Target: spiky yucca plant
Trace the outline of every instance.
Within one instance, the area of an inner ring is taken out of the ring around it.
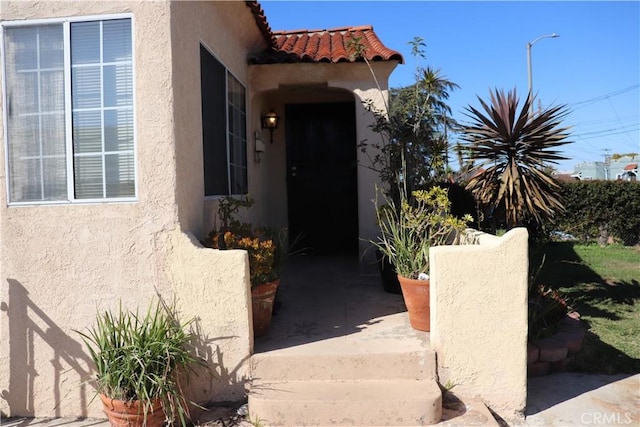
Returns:
[[[564,210],[559,194],[560,187],[549,173],[549,166],[565,159],[556,148],[568,143],[568,128],[560,126],[562,121],[568,113],[566,106],[552,106],[538,113],[531,113],[533,98],[529,95],[518,112],[519,101],[515,89],[505,93],[496,89],[491,95],[491,105],[478,98],[485,112],[468,105],[466,115],[473,121],[462,126],[461,130],[468,160],[475,162],[467,188],[472,191],[476,199],[493,210],[494,214],[504,214],[505,226],[510,229],[534,219],[538,224]]]

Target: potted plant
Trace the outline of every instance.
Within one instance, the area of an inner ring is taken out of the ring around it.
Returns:
[[[380,138],[360,141],[358,149],[369,159],[361,165],[377,173],[383,186],[386,197],[392,200],[397,207],[401,205],[402,191],[410,196],[414,190],[423,189],[435,183],[449,181],[452,173],[448,163],[449,147],[448,133],[457,125],[451,114],[451,109],[447,103],[450,93],[460,87],[447,78],[440,69],[432,66],[422,66],[419,61],[426,59],[425,44],[422,38],[416,37],[408,43],[412,46],[411,53],[416,59],[415,81],[406,87],[390,88],[388,92],[388,102],[383,102],[382,106],[373,99],[366,100],[364,106],[373,116],[374,122],[369,126]],[[400,293],[400,287],[392,264],[383,253],[376,256],[380,269],[383,287],[387,292]],[[364,58],[365,47],[359,39],[355,38],[349,42],[349,48],[354,58]],[[370,72],[375,75],[374,70],[369,66]]]
[[[400,200],[397,204],[393,199],[385,197],[386,204],[377,209],[377,221],[380,228],[380,237],[372,242],[396,269],[402,292],[409,315],[410,324],[415,330],[430,331],[429,250],[431,246],[458,243],[471,217],[467,215],[461,219],[454,217],[450,212],[450,203],[446,190],[435,185],[432,189],[412,191],[410,199],[405,191],[400,191]]]
[[[189,414],[188,405],[182,393],[180,382],[196,359],[188,349],[193,335],[184,329],[190,322],[182,326],[175,314],[175,310],[160,300],[151,304],[145,314],[124,310],[121,304],[116,314],[109,311],[98,314],[96,324],[86,332],[78,332],[88,347],[96,369],[97,392],[102,400],[105,412],[113,427],[161,426],[167,423],[172,424],[177,420],[185,427]]]
[[[239,221],[236,216],[239,208],[248,208],[253,204],[253,200],[249,198],[239,199],[228,196],[220,200],[219,209],[219,215],[221,223],[220,230],[213,230],[203,242],[204,245],[215,249],[242,249],[247,251],[249,260],[254,337],[260,337],[266,335],[270,326],[275,298],[280,281],[280,275],[289,252],[287,229],[277,230],[266,227],[253,227],[251,224]]]
[[[254,228],[249,225],[244,224],[240,232],[228,231],[223,234],[224,249],[242,249],[247,251],[249,260],[254,337],[260,337],[266,335],[270,326],[275,298],[280,281],[280,274],[284,261],[283,250],[287,232],[283,231],[279,234],[269,229],[263,228]],[[214,237],[212,247],[217,248],[218,239]]]

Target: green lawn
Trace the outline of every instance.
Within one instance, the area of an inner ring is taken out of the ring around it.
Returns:
[[[531,258],[532,265],[541,260],[544,254],[545,260],[537,282],[560,290],[574,309],[580,313],[588,329],[584,346],[576,359],[576,368],[582,371],[604,373],[633,373],[640,372],[640,249],[636,247],[585,245],[566,242],[547,243],[542,249],[533,252]]]

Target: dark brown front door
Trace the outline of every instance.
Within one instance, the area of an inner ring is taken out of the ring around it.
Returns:
[[[355,120],[355,106],[353,102],[345,103],[303,104],[290,104],[286,106],[286,113],[288,201],[289,230],[292,237],[301,236],[300,246],[308,248],[310,253],[327,254],[357,254],[358,242],[357,163]]]

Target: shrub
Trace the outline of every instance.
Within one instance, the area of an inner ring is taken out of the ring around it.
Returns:
[[[529,290],[528,303],[528,316],[529,338],[531,340],[549,337],[557,331],[558,324],[565,316],[569,309],[567,302],[563,295],[557,290],[538,284]]]
[[[253,288],[257,285],[275,280],[280,276],[281,265],[280,261],[283,256],[278,256],[284,246],[285,239],[278,240],[273,238],[273,234],[260,228],[253,228],[248,224],[244,224],[240,231],[226,231],[222,235],[224,246],[218,245],[219,240],[219,234],[213,230],[210,234],[210,237],[206,240],[207,246],[217,249],[242,249],[247,251],[249,260],[250,270],[250,281]]]
[[[579,240],[585,242],[598,239],[601,244],[605,244],[612,238],[626,245],[632,245],[640,243],[640,183],[624,181],[577,181],[561,183],[561,195],[563,199],[566,211],[558,215],[554,221],[557,229],[574,236]]]

